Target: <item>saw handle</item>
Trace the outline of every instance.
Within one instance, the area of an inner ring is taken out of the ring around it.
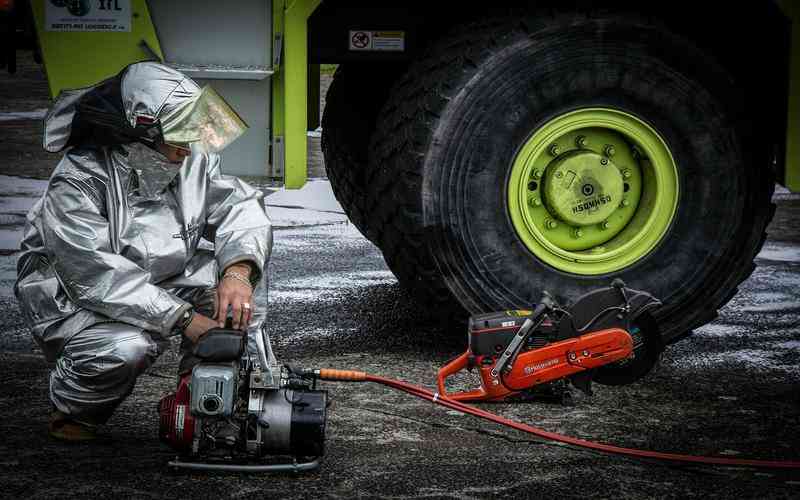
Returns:
[[[454,393],[447,393],[445,386],[445,382],[447,378],[465,369],[469,366],[471,353],[469,350],[449,362],[439,369],[437,376],[437,383],[439,395],[444,398],[447,398],[458,401],[470,401],[483,400],[489,395],[483,388],[483,387],[469,391],[465,391]]]
[[[546,290],[542,295],[539,301],[528,318],[531,322],[536,322],[540,320],[542,315],[553,310],[558,304]]]

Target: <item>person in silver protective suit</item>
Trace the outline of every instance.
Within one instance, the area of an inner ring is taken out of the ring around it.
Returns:
[[[229,314],[235,329],[253,332],[261,328],[262,314],[254,314],[253,288],[260,283],[271,251],[272,235],[261,192],[241,181],[221,174],[219,152],[246,129],[246,125],[211,87],[202,88],[181,73],[158,63],[146,62],[129,65],[121,73],[93,87],[62,92],[45,119],[44,148],[51,152],[67,150],[51,177],[45,194],[29,212],[14,291],[36,339],[54,368],[50,375],[50,398],[54,407],[48,430],[53,437],[69,440],[94,440],[96,425],[106,422],[116,408],[132,390],[137,377],[153,363],[165,347],[170,336],[183,335],[180,373],[188,373],[194,361],[189,352],[193,343],[211,328],[222,326]]]

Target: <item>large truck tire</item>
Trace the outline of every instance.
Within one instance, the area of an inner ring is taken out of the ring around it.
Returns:
[[[371,64],[367,65],[339,65],[326,95],[326,104],[322,120],[322,135],[321,146],[324,157],[326,170],[333,192],[350,220],[360,232],[369,238],[369,215],[365,210],[366,196],[365,173],[367,166],[369,140],[375,128],[378,114],[388,95],[391,79],[399,71],[396,63],[389,68],[384,65]]]
[[[746,100],[729,74],[694,43],[654,23],[624,14],[585,16],[559,14],[511,20],[485,21],[466,26],[433,44],[394,86],[371,144],[368,211],[373,214],[376,242],[393,272],[429,304],[473,313],[531,306],[545,289],[564,303],[620,277],[631,288],[649,291],[664,303],[654,314],[663,343],[673,341],[712,319],[752,271],[775,208],[770,199],[775,184],[768,160],[768,145],[748,111]],[[644,374],[638,366],[632,379]],[[617,369],[613,382],[622,380]]]

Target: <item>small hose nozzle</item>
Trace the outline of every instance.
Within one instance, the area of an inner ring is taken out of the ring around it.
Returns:
[[[366,372],[360,371],[329,369],[322,369],[318,370],[315,370],[315,374],[320,380],[339,381],[350,381],[357,382],[366,381],[367,376]]]

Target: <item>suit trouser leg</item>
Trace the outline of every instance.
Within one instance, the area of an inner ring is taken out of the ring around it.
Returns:
[[[151,366],[166,347],[167,341],[155,339],[148,333],[137,327],[123,323],[114,322],[97,324],[78,333],[67,342],[50,376],[50,398],[56,409],[78,420],[95,424],[104,423],[110,417],[114,410],[132,391],[138,376]]]

